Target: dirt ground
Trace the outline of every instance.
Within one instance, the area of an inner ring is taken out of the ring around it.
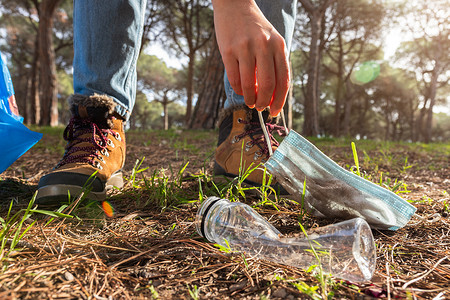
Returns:
[[[199,199],[199,178],[209,178],[212,171],[212,158],[217,133],[213,131],[130,132],[127,136],[127,161],[124,174],[129,179],[136,161],[144,159],[140,168],[149,168],[136,175],[135,183],[130,179],[122,191],[115,191],[109,199],[115,209],[114,217],[109,218],[95,205],[78,207],[70,213],[76,218],[58,218],[49,223],[50,217],[34,213],[24,226],[36,221],[16,246],[21,249],[2,256],[2,271],[0,275],[0,299],[284,299],[371,299],[376,298],[399,299],[450,299],[450,145],[445,145],[428,148],[399,144],[384,151],[371,147],[366,148],[366,160],[361,153],[360,162],[367,172],[374,172],[373,165],[387,177],[404,181],[409,192],[400,195],[417,207],[417,212],[408,225],[395,232],[373,230],[377,248],[377,265],[374,278],[369,282],[358,284],[333,278],[326,281],[326,286],[314,275],[303,270],[236,254],[224,252],[202,238],[195,231],[194,221]],[[27,205],[35,191],[39,178],[57,162],[63,151],[64,143],[58,134],[45,134],[42,140],[0,176],[0,200],[2,216],[6,220],[6,210],[11,200],[15,211]],[[289,201],[279,200],[277,211],[271,206],[262,206],[257,210],[285,235],[300,233],[299,221],[307,228],[319,227],[337,221],[318,219],[301,213],[301,207]],[[342,166],[353,165],[352,151],[338,143],[318,141],[318,148]],[[168,182],[145,186],[145,178],[169,178]],[[176,174],[188,162],[182,182],[175,186]],[[259,199],[251,194],[241,201],[255,205]],[[203,181],[202,190],[207,192],[212,183]],[[8,240],[5,249],[10,249]]]

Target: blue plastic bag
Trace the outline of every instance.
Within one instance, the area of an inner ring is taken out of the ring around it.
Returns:
[[[42,134],[30,130],[22,124],[23,118],[19,115],[14,95],[14,91],[10,74],[8,69],[2,58],[0,52],[0,174],[4,171],[15,161],[41,139]]]

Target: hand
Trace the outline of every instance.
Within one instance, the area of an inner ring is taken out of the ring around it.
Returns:
[[[253,0],[213,0],[215,29],[219,47],[230,84],[236,93],[244,96],[245,102],[250,108],[254,107],[260,111],[269,106],[271,116],[277,116],[284,105],[289,85],[289,66],[286,54],[287,50],[284,39],[264,16]]]

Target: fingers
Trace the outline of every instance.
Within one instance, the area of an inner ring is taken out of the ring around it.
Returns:
[[[234,56],[227,56],[223,55],[223,61],[226,71],[229,83],[233,89],[237,94],[242,95],[243,93],[241,86],[241,80],[239,67],[239,63]]]
[[[234,58],[228,59],[224,59],[224,64],[226,65],[228,78],[231,86],[236,93],[244,96],[245,104],[251,108],[255,107],[257,110],[261,111],[270,106],[270,112],[272,116],[277,116],[283,108],[288,90],[289,86],[289,67],[287,59],[283,52],[279,52],[274,54],[269,54],[265,53],[255,60],[252,55],[248,55],[238,61]]]
[[[240,61],[239,65],[240,69],[241,81],[241,86],[244,98],[246,105],[251,108],[255,107],[257,89],[256,88],[257,84],[255,74],[255,61],[250,57],[247,58]]]
[[[273,47],[270,53],[261,52],[256,64],[257,66],[257,91],[255,107],[260,111],[269,106],[271,115],[276,116],[280,113],[284,105],[289,87],[290,76],[289,67],[284,39],[280,36],[275,35],[271,43]]]
[[[277,83],[275,76],[275,68],[274,61],[271,57],[271,55],[263,55],[267,53],[261,53],[262,55],[258,58],[256,63],[257,67],[256,69],[257,85],[257,92],[255,106],[257,110],[262,111],[271,104],[273,94]]]
[[[277,116],[281,111],[284,105],[286,98],[288,92],[290,79],[289,64],[286,55],[277,55],[275,58],[275,66],[276,64],[275,70],[276,84],[275,89],[273,95],[273,100],[270,106],[270,114],[273,116]]]

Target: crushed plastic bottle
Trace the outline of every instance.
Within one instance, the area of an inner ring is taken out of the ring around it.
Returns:
[[[253,209],[244,203],[234,202],[216,197],[209,197],[203,202],[196,215],[196,229],[199,234],[209,240],[234,251],[244,252],[248,255],[287,265],[306,269],[314,265],[319,265],[318,258],[323,271],[336,277],[355,282],[363,282],[371,279],[374,273],[376,262],[376,248],[371,230],[367,222],[361,218],[357,218],[326,226],[317,228],[309,232],[307,236],[299,238],[285,238],[280,232]]]

